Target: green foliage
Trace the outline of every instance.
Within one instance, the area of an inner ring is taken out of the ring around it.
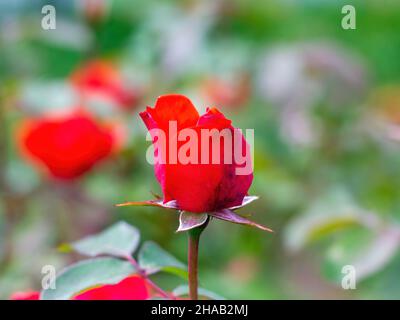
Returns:
[[[138,260],[140,267],[144,269],[148,274],[152,274],[161,271],[163,271],[175,274],[186,279],[187,277],[187,270],[186,266],[164,250],[158,245],[151,241],[149,241],[144,243],[138,254]]]
[[[138,229],[124,222],[118,222],[97,235],[89,236],[81,240],[72,243],[71,247],[81,254],[93,257],[100,255],[109,255],[119,257],[130,257],[138,247],[140,238],[140,234]]]
[[[101,257],[103,258],[98,258],[81,261],[64,269],[57,277],[55,283],[55,289],[50,288],[42,291],[41,294],[41,299],[48,300],[61,300],[70,299],[82,291],[86,289],[100,285],[117,283],[129,275],[134,274],[136,270],[129,262],[109,257]]]
[[[155,243],[150,241],[144,243],[138,254],[138,264],[132,256],[139,244],[139,231],[134,227],[124,222],[118,222],[105,230],[98,234],[86,237],[69,245],[65,244],[60,248],[67,252],[70,248],[81,254],[93,257],[100,256],[110,256],[108,257],[98,257],[93,259],[81,261],[66,268],[57,275],[55,282],[56,289],[51,288],[42,291],[41,295],[42,299],[69,299],[76,295],[80,292],[95,286],[107,284],[114,284],[120,281],[126,277],[135,273],[141,275],[149,276],[162,271],[180,276],[187,280],[187,275],[186,266]]]

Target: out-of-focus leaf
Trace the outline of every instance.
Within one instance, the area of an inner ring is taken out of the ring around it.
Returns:
[[[61,244],[57,246],[57,251],[61,253],[69,253],[73,251],[74,249],[71,245],[70,243],[61,243]]]
[[[65,19],[59,19],[57,22],[57,33],[45,32],[40,32],[41,40],[51,46],[59,47],[73,50],[79,52],[84,52],[89,49],[93,42],[93,37],[89,29],[84,24],[74,20],[72,21]]]
[[[285,245],[290,251],[297,252],[310,242],[342,228],[348,226],[356,224],[358,221],[357,217],[345,213],[342,215],[338,214],[334,216],[325,216],[306,217],[304,216],[291,222],[288,226],[285,233]]]
[[[356,271],[357,282],[377,272],[389,262],[396,252],[399,246],[400,232],[397,226],[387,226],[373,213],[366,211],[354,204],[350,197],[341,190],[335,190],[312,205],[307,212],[290,223],[285,231],[285,245],[287,249],[293,252],[299,251],[312,241],[321,239],[325,236],[337,234],[335,241],[328,251],[323,266],[323,272],[327,278],[339,283],[343,277],[342,268],[347,265],[353,266]]]
[[[369,227],[376,226],[378,222],[373,214],[365,211],[354,204],[348,196],[341,191],[335,191],[311,205],[309,209],[303,214],[299,216],[288,224],[284,233],[284,245],[290,251],[295,252],[301,250],[306,245],[314,240],[321,238],[336,231],[352,225],[363,225]]]
[[[237,214],[231,210],[227,209],[224,209],[217,212],[210,212],[209,214],[214,217],[218,219],[238,224],[247,225],[249,226],[258,228],[265,231],[274,232],[271,229],[262,225],[252,221],[244,217]]]
[[[328,242],[328,246],[325,250],[321,263],[322,274],[323,274],[325,278],[339,285],[343,277],[342,270],[343,266],[349,265],[354,262],[354,258],[365,246],[365,244],[371,242],[374,237],[368,229],[355,225],[353,225],[338,231],[332,236],[332,241]]]
[[[200,297],[207,298],[210,300],[226,300],[225,298],[213,292],[203,288],[198,288],[198,293]],[[178,297],[183,296],[188,296],[189,292],[189,287],[186,285],[181,285],[174,289],[172,292],[173,295]]]
[[[400,251],[395,256],[386,267],[379,272],[364,280],[361,287],[357,287],[357,291],[360,295],[360,299],[380,299],[391,300],[400,298],[400,288],[398,285],[398,272],[400,269]]]
[[[163,271],[175,274],[182,277],[186,279],[187,277],[187,269],[185,265],[163,249],[157,244],[151,241],[149,241],[144,243],[138,255],[138,261],[141,268],[145,270],[147,274],[153,274],[158,272]]]
[[[42,291],[41,294],[41,299],[46,300],[65,300],[70,299],[82,291],[86,289],[100,285],[109,284],[116,284],[129,275],[134,274],[136,270],[129,262],[109,257],[102,257],[93,259],[85,260],[65,268],[56,278],[55,289],[50,288]]]
[[[50,112],[63,112],[70,111],[72,107],[77,104],[78,98],[72,87],[68,83],[60,81],[44,81],[40,82],[36,81],[37,82],[28,82],[23,85],[21,91],[21,104],[24,110],[31,113],[42,114]]]
[[[203,213],[199,213],[181,212],[179,219],[179,228],[178,226],[177,232],[181,232],[189,230],[200,226],[207,222],[208,216],[207,214]]]
[[[70,245],[79,253],[93,257],[100,255],[111,255],[121,257],[131,256],[138,246],[140,237],[139,230],[125,222],[118,222],[100,233],[95,235],[89,236]]]
[[[344,275],[341,273],[343,266],[350,265],[354,267],[356,272],[356,280],[359,281],[368,277],[379,271],[389,263],[396,253],[399,247],[400,241],[400,231],[397,227],[389,226],[384,228],[377,233],[371,235],[371,231],[366,231],[369,235],[368,238],[364,231],[364,235],[354,230],[350,230],[348,235],[342,235],[332,246],[327,252],[327,255],[323,265],[323,273],[330,279],[339,283]]]
[[[388,227],[387,229],[383,229],[367,247],[356,258],[353,264],[357,271],[357,278],[362,279],[378,271],[389,263],[397,251],[399,247],[400,241],[400,231],[398,227]]]
[[[13,190],[14,192],[22,194],[26,194],[33,191],[39,184],[39,177],[37,173],[33,170],[34,169],[23,162],[13,158],[13,161],[10,161],[7,167],[5,179],[6,177],[8,184],[9,188]]]

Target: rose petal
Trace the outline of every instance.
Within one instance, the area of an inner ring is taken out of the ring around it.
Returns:
[[[116,284],[107,285],[103,285],[95,288],[92,288],[77,295],[72,300],[147,300],[150,296],[146,281],[142,278],[138,276],[131,276],[124,279],[120,282]]]
[[[175,94],[168,95],[160,96],[157,100],[154,108],[148,107],[147,106],[146,111],[140,113],[140,115],[149,130],[155,128],[155,127],[167,131],[169,126],[169,121],[176,121],[178,130],[196,125],[199,118],[199,115],[196,109],[190,100],[186,96]]]

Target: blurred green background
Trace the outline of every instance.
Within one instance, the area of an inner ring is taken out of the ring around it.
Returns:
[[[100,230],[117,220],[124,220],[138,227],[144,239],[153,240],[182,260],[186,261],[186,235],[175,233],[178,215],[173,212],[149,207],[114,208],[115,203],[152,199],[151,192],[160,193],[151,165],[146,162],[145,154],[149,144],[145,139],[146,131],[137,114],[148,105],[153,105],[158,95],[175,92],[187,95],[201,111],[214,104],[238,127],[255,129],[255,163],[254,182],[249,192],[261,198],[240,211],[275,230],[273,234],[214,220],[203,234],[200,251],[200,286],[232,299],[359,299],[366,298],[383,299],[400,298],[400,214],[400,3],[394,0],[332,1],[302,0],[297,1],[217,0],[157,1],[153,0],[73,1],[0,0],[0,298],[7,299],[12,291],[40,288],[42,265],[53,264],[59,269],[77,259],[56,249],[61,244]],[[111,59],[139,98],[134,108],[123,110],[95,102],[89,107],[102,118],[117,121],[126,128],[126,140],[122,150],[74,183],[58,183],[40,174],[17,150],[15,130],[19,122],[29,116],[38,116],[77,104],[67,79],[84,61],[95,58]],[[41,29],[42,5],[51,4],[56,8],[56,30]],[[357,285],[355,290],[342,290],[342,268],[345,264],[356,267]],[[342,29],[342,6],[352,4],[356,10],[356,30]],[[170,276],[160,276],[156,280],[165,288],[172,288],[180,281]]]

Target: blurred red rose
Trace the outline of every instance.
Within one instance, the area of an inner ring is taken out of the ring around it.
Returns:
[[[89,289],[73,297],[73,300],[145,300],[150,298],[149,289],[145,279],[135,275],[126,278],[116,284],[110,285],[103,285]],[[30,291],[24,292],[17,292],[11,295],[10,300],[39,300],[40,292]]]
[[[75,71],[71,76],[71,83],[79,93],[83,101],[84,101],[93,97],[97,97],[108,100],[124,108],[128,108],[136,104],[138,97],[136,93],[128,89],[125,84],[121,74],[111,62],[104,60],[93,60],[88,62]]]
[[[76,178],[82,175],[92,168],[96,163],[110,155],[116,143],[112,128],[96,122],[93,118],[86,114],[79,112],[68,115],[64,115],[56,118],[52,117],[47,117],[25,121],[20,128],[19,141],[23,154],[32,160],[37,164],[45,167],[51,176],[61,179],[71,179]]]
[[[90,289],[80,294],[77,295],[72,299],[77,300],[147,300],[150,296],[149,291],[145,280],[138,276],[131,276],[124,279],[120,282],[116,284],[112,285],[104,285],[96,288]]]
[[[77,3],[80,5],[83,14],[89,23],[91,23],[95,24],[100,22],[106,17],[109,12],[109,8],[110,4],[108,1],[104,0],[83,0]]]
[[[249,147],[240,131],[232,126],[230,120],[225,118],[223,114],[214,108],[209,109],[201,117],[189,99],[181,95],[166,95],[158,98],[154,108],[148,107],[140,115],[148,129],[160,129],[166,133],[166,150],[169,150],[169,140],[174,135],[178,135],[184,129],[189,128],[194,130],[198,138],[198,145],[197,163],[182,164],[179,160],[175,162],[169,160],[169,152],[166,152],[165,164],[155,162],[155,174],[162,188],[164,196],[164,204],[174,199],[180,209],[191,212],[210,212],[241,205],[244,197],[246,196],[253,179],[252,166],[247,174],[237,174],[237,169],[242,166],[234,156],[234,149],[240,148],[241,153],[244,157],[247,165],[252,162]],[[216,141],[210,137],[202,139],[201,129],[216,129],[220,134],[222,130],[227,129],[233,137],[238,136],[233,142],[229,149],[224,148],[224,138]],[[213,152],[216,148],[220,150],[219,163],[212,163]],[[176,121],[177,133],[169,132],[169,121]],[[208,152],[208,163],[200,159]],[[178,141],[177,148],[181,147],[186,142]],[[206,139],[210,150],[204,150]],[[225,153],[230,159],[230,163],[225,160]],[[157,141],[153,135],[153,144]]]
[[[10,297],[10,300],[39,300],[39,297],[40,293],[36,291],[31,291],[30,289],[29,291],[21,292],[17,292],[13,293]]]
[[[243,106],[248,100],[250,95],[251,90],[249,77],[245,75],[241,75],[233,80],[229,80],[216,77],[212,77],[206,80],[203,85],[203,92],[205,97],[210,104],[215,104],[223,107],[232,108],[239,108]]]

